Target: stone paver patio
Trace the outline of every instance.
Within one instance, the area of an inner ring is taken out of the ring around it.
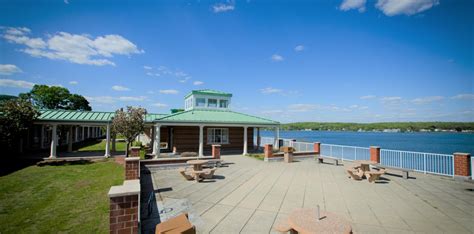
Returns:
[[[318,163],[312,160],[306,160],[289,164],[278,162],[268,163],[240,155],[224,156],[223,160],[231,164],[216,171],[216,180],[199,183],[185,180],[175,169],[162,170],[150,169],[149,185],[153,184],[159,208],[162,212],[161,219],[165,219],[174,212],[189,211],[191,220],[197,228],[198,233],[276,233],[272,228],[280,219],[284,219],[291,210],[301,207],[315,208],[319,204],[322,209],[341,215],[351,222],[355,233],[409,233],[413,232],[440,233],[474,233],[474,183],[458,182],[450,178],[416,173],[409,175],[417,179],[404,180],[396,176],[382,176],[386,179],[377,184],[370,184],[366,181],[355,181],[347,178],[344,167]],[[148,183],[142,179],[142,185]],[[147,200],[142,195],[142,201]]]

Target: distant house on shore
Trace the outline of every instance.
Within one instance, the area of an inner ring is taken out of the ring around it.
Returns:
[[[254,146],[254,133],[259,139],[260,128],[273,128],[275,132],[275,138],[278,139],[280,123],[272,120],[233,111],[230,109],[232,94],[213,90],[194,90],[184,97],[184,110],[174,109],[168,114],[156,114],[150,113],[145,116],[145,124],[146,128],[143,134],[149,142],[155,157],[160,157],[160,153],[174,152],[178,153],[190,151],[196,152],[199,156],[210,153],[212,144],[220,144],[222,153],[238,153],[247,154],[250,147]],[[73,144],[92,138],[106,138],[108,142],[104,155],[110,156],[110,143],[111,139],[110,128],[115,112],[88,111],[49,110],[41,110],[41,114],[35,124],[30,130],[26,137],[24,148],[30,150],[50,148],[49,158],[57,157],[57,146],[66,145],[67,151],[72,151]],[[59,128],[63,129],[63,135],[58,136]],[[274,146],[278,147],[276,141]]]

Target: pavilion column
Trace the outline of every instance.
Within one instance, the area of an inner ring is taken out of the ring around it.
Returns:
[[[260,135],[260,128],[257,127],[256,130],[257,128],[257,136],[256,149],[259,149],[260,147],[261,140]]]
[[[86,128],[88,129],[87,132],[87,138],[90,139],[91,137],[91,127],[89,126]]]
[[[50,154],[49,158],[55,158],[57,157],[56,153],[57,143],[57,125],[55,124],[53,125],[52,126],[52,132],[51,143]]]
[[[110,139],[111,135],[110,122],[108,125],[107,123],[106,138],[105,155],[104,155],[106,158],[111,156],[110,151]]]
[[[68,152],[72,152],[73,144],[73,126],[71,126],[73,125],[69,126],[68,135],[68,146],[67,150]]]
[[[276,127],[275,129],[274,144],[273,143],[274,149],[279,149],[279,127]]]
[[[82,142],[85,138],[85,127],[83,126],[81,126],[82,131],[81,138]]]
[[[248,127],[246,125],[244,128],[243,147],[243,155],[249,154],[248,153],[248,139],[246,138],[248,138],[247,134],[248,135],[247,131]]]
[[[43,149],[44,147],[44,126],[42,123],[41,127],[40,142],[40,148]]]
[[[154,129],[155,134],[154,135],[153,146],[153,150],[152,154],[153,154],[155,159],[158,158],[159,158],[160,154],[160,134],[161,136],[160,131],[161,125],[157,124],[156,124],[154,128],[155,130]]]
[[[150,141],[151,139],[150,144],[153,148],[154,147],[155,137],[155,128],[153,125],[150,130],[151,130],[151,134],[150,139],[151,137]]]
[[[203,135],[204,130],[203,132],[204,127],[205,126],[201,125],[199,127],[199,155],[197,156],[201,157],[205,156],[203,154],[204,138]]]
[[[79,134],[79,127],[77,126],[73,127],[75,128],[75,142],[78,142],[79,140],[79,136],[78,138]]]

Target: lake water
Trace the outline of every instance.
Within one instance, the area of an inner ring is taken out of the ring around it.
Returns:
[[[314,142],[318,141],[322,143],[365,147],[374,146],[379,146],[383,149],[387,149],[411,151],[425,152],[447,154],[451,154],[455,152],[464,152],[474,155],[474,133],[455,133],[433,132],[390,133],[376,132],[364,132],[320,131],[280,131],[280,138],[296,139],[297,141]],[[261,136],[270,137],[274,137],[274,131],[261,131]]]

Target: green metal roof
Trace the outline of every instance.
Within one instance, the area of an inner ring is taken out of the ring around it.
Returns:
[[[188,123],[209,123],[232,124],[238,124],[261,125],[279,125],[279,122],[263,118],[240,113],[227,110],[220,110],[198,109],[194,109],[170,115],[157,119],[156,122],[160,122],[171,123],[175,122]]]
[[[61,122],[110,122],[115,115],[115,112],[109,112],[87,111],[65,110],[40,110],[40,116],[38,117],[38,121],[47,121],[52,122],[56,121]],[[156,119],[166,116],[166,114],[158,114],[150,113],[145,116],[145,122],[152,122]]]
[[[227,93],[219,91],[208,89],[205,89],[201,90],[192,90],[189,94],[184,97],[185,99],[190,96],[194,94],[209,95],[217,96],[221,96],[232,97],[232,95],[231,93]]]

